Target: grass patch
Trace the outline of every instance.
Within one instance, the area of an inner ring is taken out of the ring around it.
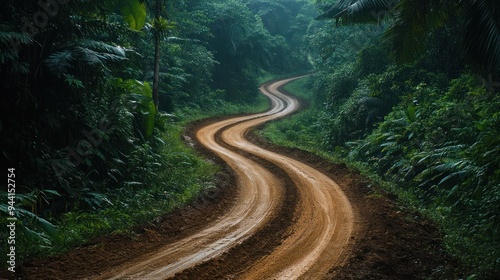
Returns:
[[[215,101],[212,105],[207,108],[187,107],[182,108],[176,111],[175,116],[176,116],[176,120],[179,124],[184,125],[199,120],[214,117],[244,114],[259,113],[267,110],[270,106],[268,99],[264,95],[260,94],[255,98],[255,101],[250,104],[237,104],[228,102],[221,100]]]
[[[266,125],[264,129],[258,132],[262,136],[274,143],[281,146],[293,148],[299,148],[322,156],[330,159],[332,155],[326,154],[322,148],[323,144],[320,137],[322,129],[317,122],[320,112],[314,108],[314,102],[311,93],[308,89],[309,78],[305,78],[296,80],[286,85],[285,90],[309,104],[310,106],[290,117],[272,122]]]

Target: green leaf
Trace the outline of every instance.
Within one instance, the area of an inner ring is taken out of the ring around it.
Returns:
[[[144,96],[152,98],[152,90],[150,84],[147,82],[145,82],[143,83],[142,92]]]
[[[55,190],[46,190],[42,191],[45,193],[49,193],[56,196],[62,196]]]
[[[406,116],[409,122],[411,123],[415,122],[417,118],[416,117],[416,106],[411,105],[407,107]]]
[[[123,16],[125,21],[128,23],[130,28],[136,30],[140,30],[144,25],[146,21],[146,7],[144,3],[142,3],[138,0],[120,0],[118,6],[119,4],[119,9]]]
[[[52,237],[57,238],[58,234],[57,227],[48,221],[41,217],[40,217],[29,211],[21,208],[18,208],[16,213],[21,220],[24,216],[25,217],[30,220],[34,224],[39,227],[47,234]]]

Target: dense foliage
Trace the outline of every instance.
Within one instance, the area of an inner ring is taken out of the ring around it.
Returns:
[[[126,231],[133,225],[167,212],[213,186],[212,180],[217,168],[196,157],[193,151],[182,144],[181,129],[187,121],[219,114],[265,109],[265,100],[257,95],[257,77],[271,73],[279,75],[315,69],[315,74],[300,87],[312,89],[301,97],[309,101],[309,110],[281,123],[271,124],[266,136],[285,145],[294,145],[345,161],[361,169],[437,222],[443,228],[447,249],[469,265],[471,271],[485,277],[500,272],[500,155],[499,128],[500,2],[496,0],[467,1],[353,0],[178,0],[81,0],[25,1],[7,0],[0,3],[0,85],[3,98],[0,104],[0,164],[4,174],[15,173],[15,198],[4,188],[0,190],[0,223],[4,224],[11,213],[18,218],[19,259],[64,250],[104,232]],[[2,242],[8,235],[5,227],[0,230]],[[315,12],[312,1],[322,9]]]
[[[318,19],[331,18],[335,20],[314,22],[309,27],[308,37],[316,72],[308,81],[295,85],[291,89],[302,93],[301,98],[308,100],[311,105],[309,110],[281,123],[273,123],[264,133],[269,139],[285,145],[295,146],[350,163],[378,181],[405,201],[435,220],[445,232],[445,244],[449,251],[464,261],[478,277],[490,277],[500,271],[500,163],[499,76],[500,22],[498,1],[429,1],[424,4],[417,1],[354,1],[316,1],[324,7]],[[372,25],[351,25],[358,22],[372,22]],[[467,31],[473,25],[476,35]],[[470,50],[481,41],[482,47]],[[446,3],[450,5],[448,10],[443,8]],[[487,62],[480,57],[488,57]]]
[[[9,167],[15,177],[15,196],[11,187],[0,189],[0,222],[4,225],[11,214],[18,218],[16,239],[18,264],[27,257],[66,249],[104,232],[124,231],[136,224],[160,215],[189,200],[213,185],[214,166],[196,157],[193,151],[182,144],[181,129],[187,121],[212,115],[261,110],[266,107],[264,98],[257,98],[257,78],[262,72],[287,73],[297,67],[310,68],[303,47],[305,30],[299,26],[309,21],[313,13],[312,6],[304,7],[305,1],[221,1],[109,0],[103,1],[81,0],[27,1],[7,0],[0,3],[0,84],[2,95],[0,129],[0,163],[5,175]],[[272,20],[286,21],[293,29],[274,29],[278,23]],[[0,231],[2,245],[9,233],[4,226]],[[2,253],[2,268],[6,265],[6,254]],[[269,15],[273,13],[284,14],[279,19]]]

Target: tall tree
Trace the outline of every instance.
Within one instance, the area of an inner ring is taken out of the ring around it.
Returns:
[[[210,27],[213,36],[209,42],[209,49],[214,52],[214,56],[218,63],[215,68],[214,79],[215,87],[226,91],[226,97],[232,101],[251,101],[256,95],[256,74],[258,66],[263,65],[269,60],[268,46],[270,45],[270,37],[264,28],[262,23],[240,0],[230,0],[221,2],[205,3],[204,9],[211,22]]]
[[[476,72],[496,76],[500,70],[500,1],[496,0],[435,0],[425,1],[403,0],[340,0],[327,8],[317,19],[325,19],[329,18],[336,19],[338,24],[349,24],[371,22],[380,22],[386,14],[391,14],[394,19],[387,31],[386,36],[392,43],[392,51],[400,61],[409,61],[424,51],[425,37],[431,32],[446,25],[450,20],[458,19],[464,31],[462,35],[462,45],[468,64],[472,66]]]

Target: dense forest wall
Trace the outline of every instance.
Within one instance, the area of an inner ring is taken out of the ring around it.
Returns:
[[[345,161],[373,176],[399,197],[434,219],[444,229],[446,247],[454,254],[462,259],[483,277],[497,273],[500,269],[500,232],[499,223],[500,203],[499,120],[500,26],[499,3],[494,1],[459,1],[445,8],[444,1],[431,1],[425,4],[417,1],[315,1],[322,10],[309,27],[308,38],[311,56],[316,72],[299,91],[314,90],[303,95],[312,105],[309,111],[281,124],[273,124],[265,134],[281,144],[296,146]]]
[[[124,230],[166,212],[188,201],[213,185],[213,178],[217,168],[197,157],[194,152],[183,145],[180,134],[183,124],[189,120],[210,116],[265,108],[265,100],[257,97],[257,77],[264,72],[287,74],[298,68],[311,69],[304,46],[306,31],[300,26],[310,20],[315,10],[305,1],[200,1],[131,0],[81,1],[22,1],[10,0],[0,3],[0,85],[2,94],[0,132],[0,160],[3,171],[8,170],[13,184],[0,190],[0,221],[3,225],[10,218],[16,218],[17,264],[27,258],[62,251],[105,232]],[[0,230],[2,242],[10,235],[7,227]],[[6,265],[6,254],[2,254],[2,268]],[[286,23],[287,27],[279,29],[274,27]]]
[[[258,96],[257,81],[263,74],[282,75],[315,71],[306,85],[309,111],[281,124],[272,124],[267,136],[288,145],[296,145],[349,163],[374,178],[409,204],[435,220],[443,228],[447,250],[462,258],[479,276],[492,275],[500,270],[500,144],[499,131],[500,2],[493,0],[471,1],[428,1],[390,0],[386,1],[326,0],[187,0],[183,1],[139,0],[74,1],[66,0],[27,1],[7,0],[0,3],[0,84],[2,95],[0,106],[0,164],[11,185],[0,190],[0,224],[16,217],[17,261],[63,251],[103,233],[126,231],[132,226],[172,210],[212,187],[217,167],[197,157],[181,140],[181,131],[186,122],[204,117],[265,109],[266,101]],[[2,227],[0,239],[7,240],[10,228]],[[0,259],[5,267],[7,255],[2,253]]]

